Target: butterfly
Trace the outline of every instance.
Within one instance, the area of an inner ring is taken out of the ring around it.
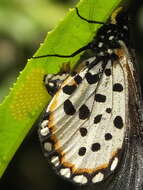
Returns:
[[[67,57],[73,56],[84,50],[90,50],[93,56],[83,62],[80,71],[71,73],[64,73],[60,75],[47,75],[44,80],[47,90],[53,97],[46,110],[39,128],[39,136],[45,157],[47,157],[57,174],[77,185],[83,185],[96,184],[100,189],[129,190],[140,190],[143,186],[143,152],[142,107],[142,102],[140,86],[136,69],[136,60],[133,52],[129,45],[130,41],[128,21],[126,12],[119,9],[111,17],[111,21],[105,24],[99,29],[97,34],[93,41],[88,44]],[[39,56],[34,58],[39,58],[51,56],[65,57],[67,56],[55,54]],[[90,23],[95,23],[80,16],[78,8],[76,8],[77,14],[81,19]]]

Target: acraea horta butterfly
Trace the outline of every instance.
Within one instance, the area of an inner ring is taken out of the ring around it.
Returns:
[[[93,53],[91,57],[81,63],[82,67],[78,72],[69,73],[65,73],[57,75],[47,75],[44,80],[46,88],[53,97],[47,108],[44,116],[39,128],[39,135],[45,157],[47,157],[57,174],[76,184],[81,185],[95,184],[101,189],[112,190],[142,190],[143,186],[143,153],[142,130],[142,103],[141,92],[135,65],[136,61],[135,57],[130,46],[130,29],[128,25],[128,18],[126,12],[119,9],[113,13],[111,21],[104,24],[100,22],[91,21],[82,17],[76,7],[77,16],[84,22],[103,24],[96,36],[90,43],[70,55],[61,55],[57,54],[34,57],[35,59],[52,56],[63,57],[72,57],[83,51],[89,50]]]

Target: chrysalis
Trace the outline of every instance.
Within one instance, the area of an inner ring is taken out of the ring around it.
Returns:
[[[67,74],[56,76],[46,76],[45,80],[45,84],[48,90],[53,97],[46,110],[43,120],[40,125],[39,130],[39,135],[44,154],[48,159],[55,170],[57,174],[74,183],[80,185],[97,184],[100,189],[115,190],[142,190],[143,186],[143,161],[142,124],[142,104],[140,86],[138,82],[135,64],[135,58],[130,47],[129,30],[127,14],[119,10],[114,13],[110,22],[101,27],[93,41],[88,44],[84,47],[69,56],[73,56],[82,51],[88,49],[92,52],[93,56],[85,61],[86,65],[78,72],[73,74]],[[37,58],[52,56],[65,57],[67,56],[55,54],[57,55],[47,55],[36,57]],[[78,9],[76,9],[78,16],[84,21],[91,22],[79,15]]]

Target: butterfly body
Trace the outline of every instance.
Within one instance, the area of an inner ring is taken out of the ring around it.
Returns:
[[[56,171],[57,174],[79,185],[94,184],[107,180],[119,168],[124,159],[124,164],[127,165],[126,157],[129,157],[129,148],[128,147],[135,137],[141,138],[140,134],[141,128],[140,123],[139,112],[141,95],[135,78],[136,72],[132,58],[132,54],[128,48],[127,48],[129,40],[129,31],[128,26],[123,23],[122,25],[116,24],[109,24],[102,27],[99,31],[96,38],[89,44],[89,48],[93,53],[94,56],[87,60],[86,61],[88,64],[82,68],[79,72],[73,75],[70,74],[64,78],[56,90],[52,99],[46,110],[46,115],[40,125],[39,131],[39,135],[43,150],[45,155]],[[129,174],[133,174],[131,170]]]

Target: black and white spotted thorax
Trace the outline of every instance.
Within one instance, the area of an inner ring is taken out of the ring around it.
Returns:
[[[129,43],[129,29],[127,23],[127,19],[118,15],[115,23],[106,24],[100,28],[95,38],[86,47],[93,52],[93,56],[85,61],[88,64],[82,68],[78,73],[70,74],[66,74],[61,77],[60,75],[54,76],[46,76],[45,81],[45,85],[50,93],[53,97],[47,108],[43,119],[39,128],[39,135],[44,154],[48,159],[58,175],[76,184],[82,185],[102,183],[112,178],[110,185],[114,185],[114,173],[116,170],[117,182],[114,187],[120,187],[117,189],[121,190],[121,184],[131,184],[130,176],[139,175],[133,173],[133,167],[139,158],[135,155],[134,163],[129,164],[128,161],[134,152],[135,149],[132,145],[135,135],[139,133],[140,127],[140,122],[138,118],[138,110],[139,104],[138,100],[142,98],[136,82],[135,75],[136,71],[132,59],[132,55],[128,47]],[[138,137],[135,141],[141,141]],[[126,183],[123,180],[128,177]],[[117,179],[120,175],[120,181]],[[133,145],[137,146],[138,142]]]
[[[89,49],[90,49],[94,52],[96,56],[103,57],[107,57],[107,60],[110,56],[111,58],[115,56],[114,50],[119,48],[121,47],[120,42],[123,41],[128,47],[129,45],[129,31],[128,18],[126,14],[127,13],[121,13],[121,14],[117,16],[114,24],[112,23],[106,24],[101,27],[98,31],[96,36],[90,44],[89,42]]]
[[[102,56],[111,55],[113,54],[113,50],[117,48],[120,48],[120,41],[124,41],[127,45],[128,43],[128,39],[129,35],[128,26],[124,24],[124,25],[113,24],[109,24],[102,27],[99,30],[95,40],[91,44],[91,49],[96,52],[96,55]]]

